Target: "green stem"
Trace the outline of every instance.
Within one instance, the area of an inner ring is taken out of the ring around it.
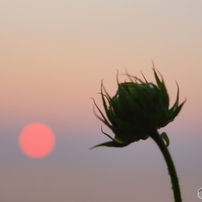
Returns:
[[[149,136],[156,142],[160,149],[162,153],[167,164],[169,174],[171,178],[172,187],[174,196],[175,202],[182,202],[180,190],[178,179],[175,167],[171,156],[168,149],[167,148],[163,140],[160,136],[157,130],[152,130],[151,132],[150,130]]]

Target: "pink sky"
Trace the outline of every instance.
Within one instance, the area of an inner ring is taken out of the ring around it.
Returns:
[[[202,179],[199,171],[202,169],[202,164],[193,158],[200,159],[201,145],[202,96],[201,92],[202,58],[202,28],[201,24],[202,14],[201,10],[202,1],[144,1],[82,1],[78,0],[74,1],[29,1],[21,0],[17,1],[9,0],[1,3],[0,10],[0,36],[1,40],[0,59],[0,120],[1,158],[0,163],[3,167],[0,172],[0,176],[5,183],[0,185],[0,198],[6,202],[55,202],[58,197],[62,201],[67,201],[66,189],[68,185],[71,201],[83,202],[82,197],[87,201],[94,202],[96,197],[100,198],[100,202],[107,199],[101,197],[102,189],[113,202],[122,201],[122,193],[128,193],[128,202],[133,201],[133,189],[128,190],[125,186],[135,187],[138,193],[136,201],[147,201],[142,188],[157,183],[163,193],[156,193],[159,189],[154,187],[149,193],[150,197],[155,192],[154,200],[162,201],[164,191],[168,201],[172,200],[172,194],[169,190],[170,186],[165,164],[160,156],[156,163],[165,171],[151,178],[155,173],[155,167],[148,158],[153,159],[151,154],[155,155],[158,150],[153,144],[151,140],[146,143],[145,152],[141,160],[135,155],[139,148],[144,153],[144,146],[134,147],[140,143],[132,144],[129,149],[123,149],[123,158],[120,150],[104,148],[88,152],[88,148],[94,145],[107,140],[100,130],[101,123],[94,115],[92,111],[93,102],[90,98],[94,97],[98,105],[102,107],[99,91],[102,78],[106,88],[111,95],[115,94],[116,88],[116,72],[118,68],[121,82],[126,78],[120,74],[127,70],[130,74],[141,77],[141,70],[148,80],[154,81],[151,59],[153,60],[157,69],[161,72],[164,78],[173,104],[176,93],[176,80],[180,87],[180,100],[188,99],[182,111],[175,121],[164,130],[168,132],[171,139],[170,149],[176,160],[182,180],[182,186],[185,201],[198,201],[196,194],[197,189],[202,187]],[[23,156],[18,147],[17,140],[20,132],[24,126],[33,122],[42,122],[52,128],[56,137],[56,148],[46,161],[32,161]],[[41,176],[48,177],[47,184],[43,182],[41,190],[32,188],[41,184]],[[129,152],[134,152],[128,160],[128,167],[121,167],[121,162],[125,162]],[[128,177],[126,172],[133,173],[137,179],[137,184]],[[134,163],[130,164],[132,158],[140,161],[138,167]],[[148,185],[144,185],[143,176],[147,176]],[[32,185],[26,186],[30,178],[34,180]],[[151,166],[151,169],[142,170],[141,166]],[[87,193],[92,193],[92,189],[95,194],[88,198]],[[19,188],[15,190],[15,186],[21,180]],[[26,198],[22,190],[26,188]],[[119,181],[115,178],[122,174]],[[109,173],[113,173],[111,177],[106,177]],[[120,167],[115,173],[116,165]],[[110,194],[110,188],[115,185]],[[62,191],[57,191],[58,185]],[[45,194],[40,196],[40,191]]]

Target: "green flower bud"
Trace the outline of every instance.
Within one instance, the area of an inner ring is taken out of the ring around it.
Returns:
[[[155,69],[153,68],[154,75],[156,82],[156,84],[149,82],[144,78],[145,82],[136,77],[126,74],[128,77],[130,82],[126,82],[122,83],[117,82],[118,86],[118,89],[115,95],[111,98],[105,89],[102,82],[101,87],[101,95],[106,116],[102,112],[94,101],[94,103],[101,115],[101,117],[95,114],[95,115],[113,131],[116,136],[113,138],[104,132],[103,133],[109,137],[112,141],[100,144],[94,147],[101,146],[123,147],[133,142],[139,141],[140,139],[144,140],[148,138],[151,130],[156,130],[167,125],[169,123],[177,116],[186,100],[179,105],[179,88],[177,84],[177,93],[176,100],[172,107],[169,110],[169,98],[163,78],[159,78],[159,77]],[[169,139],[164,132],[162,136],[169,144]]]

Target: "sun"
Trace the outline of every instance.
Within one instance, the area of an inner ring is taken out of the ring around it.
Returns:
[[[53,132],[47,125],[40,123],[32,123],[30,124],[25,126],[22,130],[19,137],[19,145],[23,153],[29,157],[34,158],[43,158],[49,155],[53,149],[55,145],[55,137]]]

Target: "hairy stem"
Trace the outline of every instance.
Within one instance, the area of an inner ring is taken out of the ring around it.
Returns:
[[[168,149],[167,148],[163,140],[160,136],[157,130],[152,130],[149,132],[149,136],[156,142],[162,153],[166,162],[168,169],[169,174],[171,178],[172,187],[174,196],[175,202],[182,202],[180,190],[178,179],[176,171],[174,164],[174,163]]]

